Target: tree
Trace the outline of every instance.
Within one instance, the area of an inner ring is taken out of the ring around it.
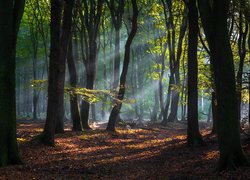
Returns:
[[[180,72],[179,74],[180,63],[182,52],[182,48],[183,40],[185,36],[187,27],[187,14],[186,5],[184,5],[183,16],[182,21],[180,27],[178,43],[176,58],[175,57],[175,52],[171,52],[176,50],[173,46],[175,46],[175,40],[174,35],[175,37],[175,31],[172,32],[172,41],[171,39],[171,35],[169,29],[168,36],[168,44],[170,48],[169,47],[170,55],[169,57],[170,61],[169,60],[170,67],[170,72],[169,85],[167,98],[165,107],[163,115],[163,120],[161,124],[166,125],[168,121],[173,121],[177,119],[178,106],[179,100],[179,96],[180,92],[179,92],[178,88],[180,85]],[[166,4],[165,2],[162,0],[163,6],[164,4],[165,19],[167,19],[166,6],[167,5],[170,9],[172,6],[169,0]],[[170,97],[171,99],[171,111],[169,115],[168,116],[168,111],[170,104]],[[169,24],[167,21],[166,22],[166,27],[169,28]],[[173,18],[170,12],[170,19],[173,19]],[[173,20],[170,20],[170,24],[173,24]],[[170,87],[174,85],[178,86],[176,87]]]
[[[176,51],[176,28],[177,23],[174,23],[174,13],[173,2],[170,0],[161,0],[162,3],[164,7],[164,12],[166,24],[167,32],[167,38],[169,53],[169,63],[170,71],[169,84],[168,93],[166,101],[166,103],[163,115],[163,120],[161,124],[166,125],[168,121],[173,121],[177,120],[177,116],[179,99],[180,94],[179,90],[180,84],[180,62],[182,53],[182,49],[183,39],[184,39],[187,27],[187,18],[186,14],[187,14],[186,8],[184,3],[181,3],[181,6],[178,7],[182,10],[183,8],[183,16],[182,21],[180,27],[178,43],[177,48],[177,54]],[[168,114],[168,110],[171,106],[171,110],[169,116]]]
[[[15,63],[17,37],[21,19],[24,11],[25,0],[15,1],[8,0],[10,1],[0,1],[0,58],[0,99],[1,97],[0,106],[0,117],[1,115],[0,124],[0,167],[5,166],[11,164],[20,164],[21,160],[19,156],[17,143],[16,138],[16,106],[15,83],[15,73],[16,61]]]
[[[58,101],[58,95],[57,97],[58,89],[57,85],[58,81],[58,74],[57,70],[59,63],[58,61],[60,57],[59,58],[60,52],[60,33],[61,19],[62,5],[60,0],[52,0],[51,3],[51,41],[50,54],[49,67],[48,88],[48,99],[47,114],[45,126],[43,132],[41,136],[41,139],[42,143],[49,145],[54,145],[54,138],[56,122],[58,117],[58,111],[57,106],[59,102]]]
[[[71,116],[73,123],[73,131],[82,131],[82,127],[78,104],[77,95],[73,93],[74,94],[70,94],[70,102]],[[72,40],[72,35],[71,35],[68,49],[68,53],[67,60],[69,73],[70,79],[70,86],[73,88],[75,88],[77,84],[77,78],[78,80],[77,73],[75,64],[75,60],[73,55]],[[77,53],[79,52],[74,52]]]
[[[188,118],[187,140],[188,144],[192,146],[199,146],[203,144],[203,141],[201,135],[199,131],[198,116],[198,65],[197,56],[198,34],[198,11],[196,5],[196,0],[191,0],[187,3],[188,9],[188,26],[189,30],[188,39],[188,115],[187,120]]]
[[[247,14],[245,13],[243,12],[246,5],[245,2],[245,0],[240,0],[239,7],[239,29],[238,48],[238,53],[240,58],[238,72],[237,71],[236,82],[237,91],[238,107],[238,116],[240,121],[241,119],[241,109],[242,95],[242,91],[243,67],[245,62],[246,52],[247,35],[249,27],[249,22],[247,22],[247,17],[246,19]],[[243,15],[245,14],[245,23],[244,22],[244,19]],[[244,24],[245,24],[245,30],[244,29]],[[233,14],[234,16],[234,13]]]
[[[64,7],[62,23],[60,38],[59,40],[60,44],[59,53],[60,53],[57,66],[58,76],[57,86],[58,90],[57,92],[58,100],[57,109],[58,113],[56,121],[56,130],[55,128],[56,133],[63,133],[64,131],[64,121],[65,117],[64,100],[64,86],[65,80],[66,62],[68,51],[68,46],[70,41],[72,24],[73,9],[75,0],[65,0]]]
[[[79,14],[81,22],[82,27],[81,32],[81,39],[82,49],[84,45],[84,47],[83,58],[83,62],[85,67],[86,77],[86,88],[90,90],[93,90],[96,77],[97,59],[98,50],[97,47],[97,39],[99,31],[100,21],[102,14],[103,4],[103,0],[88,1],[84,0],[83,0],[82,5],[80,2],[79,5]],[[81,111],[82,127],[85,129],[90,129],[89,124],[89,115],[90,103],[84,100],[83,99],[81,107]]]
[[[234,67],[232,51],[230,45],[228,32],[227,25],[227,16],[230,0],[220,1],[213,1],[212,7],[209,0],[199,0],[198,3],[200,13],[203,27],[211,53],[211,62],[213,66],[215,81],[218,108],[217,109],[217,114],[218,120],[217,124],[219,148],[220,152],[220,156],[218,166],[218,170],[228,169],[227,168],[231,169],[248,164],[247,158],[245,156],[241,146],[240,139],[237,102],[236,91],[236,85]]]
[[[115,123],[119,115],[121,107],[122,107],[122,100],[123,102],[126,86],[126,78],[128,70],[128,68],[130,60],[130,47],[135,36],[137,31],[137,25],[138,9],[136,0],[131,0],[133,9],[132,25],[131,30],[129,34],[128,38],[125,45],[125,52],[123,66],[122,73],[120,77],[120,84],[118,93],[117,98],[118,99],[115,104],[111,112],[109,119],[108,125],[106,129],[109,131],[115,131]]]
[[[111,17],[112,23],[115,29],[115,52],[114,71],[114,76],[113,89],[115,89],[118,87],[119,83],[120,69],[120,31],[122,24],[122,20],[124,12],[125,2],[125,0],[119,0],[118,3],[114,0],[106,0],[106,2],[109,8],[111,15]]]
[[[63,21],[62,30],[61,26],[62,2],[59,0],[52,0],[51,3],[51,45],[50,56],[49,69],[48,92],[48,97],[47,116],[45,125],[44,130],[41,136],[41,141],[45,144],[50,145],[54,145],[54,136],[57,123],[57,132],[63,132],[64,104],[64,85],[65,75],[66,59],[71,28],[72,20],[72,12],[74,1],[65,1],[65,6],[63,16]]]

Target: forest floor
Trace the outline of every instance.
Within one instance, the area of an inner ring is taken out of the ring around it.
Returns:
[[[117,133],[109,133],[105,131],[103,125],[93,124],[94,130],[90,130],[76,133],[70,131],[70,126],[66,124],[66,132],[63,134],[56,135],[56,147],[50,147],[39,144],[34,138],[42,132],[43,123],[24,121],[26,122],[18,122],[17,129],[18,140],[21,156],[25,164],[0,168],[0,179],[13,179],[17,180],[42,179],[127,179],[205,179],[250,179],[250,167],[240,168],[234,171],[225,171],[218,174],[215,170],[219,154],[216,137],[209,135],[210,130],[203,128],[201,131],[207,146],[192,149],[186,145],[186,133],[185,124],[181,123],[171,123],[166,127],[162,127],[158,125],[151,125],[139,127],[132,129],[128,126],[118,128]],[[244,138],[243,141],[243,147],[249,158],[250,156],[250,141]]]

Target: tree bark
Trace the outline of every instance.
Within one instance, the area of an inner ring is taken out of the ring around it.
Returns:
[[[187,4],[189,10],[188,13],[188,25],[189,29],[188,42],[188,120],[187,135],[187,139],[188,145],[192,146],[194,147],[203,145],[204,143],[202,139],[201,135],[199,131],[198,116],[198,62],[197,57],[198,35],[198,11],[196,5],[196,0],[190,0]]]

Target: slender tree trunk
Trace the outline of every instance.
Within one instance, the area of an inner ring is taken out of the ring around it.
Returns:
[[[162,119],[164,111],[164,106],[163,93],[164,95],[163,91],[164,93],[163,89],[164,91],[163,84],[163,79],[165,71],[165,56],[167,48],[166,42],[165,44],[164,42],[164,48],[162,52],[160,53],[162,53],[160,58],[161,62],[161,69],[159,83],[159,95],[160,105],[161,113],[159,117],[159,119]]]
[[[106,56],[106,47],[108,43],[106,41],[106,33],[104,24],[104,20],[102,23],[103,35],[103,75],[104,85],[104,89],[106,90],[108,89],[107,80],[107,70],[106,59],[107,61]],[[102,102],[102,106],[101,110],[102,120],[104,120],[105,116],[105,110],[107,98],[107,96],[105,93],[104,98]]]
[[[120,68],[120,28],[116,29],[115,30],[115,54],[114,69],[114,76],[113,89],[116,89],[119,85]]]
[[[243,10],[245,5],[244,4],[243,0],[241,0],[240,3],[239,21],[239,30],[238,47],[238,52],[240,59],[239,63],[239,67],[236,78],[237,87],[236,91],[237,90],[238,108],[238,112],[239,122],[241,119],[241,111],[242,93],[242,82],[243,68],[246,55],[246,44],[248,29],[248,22],[245,23],[245,31],[243,31]]]
[[[211,99],[212,103],[211,101],[212,105],[212,115],[213,123],[212,132],[210,133],[215,134],[217,134],[217,125],[218,127],[217,123],[218,125],[217,110],[217,106],[218,108],[216,94],[215,92],[212,92],[212,101]]]
[[[34,27],[31,27],[31,32],[32,30],[31,37],[33,38],[31,38],[33,50],[32,66],[33,76],[33,80],[37,80],[37,73],[38,75],[37,68],[37,61],[38,45],[38,34],[37,29],[34,29]],[[37,108],[38,104],[39,94],[36,88],[33,88],[33,119],[35,122],[38,118],[37,117]]]
[[[97,121],[96,116],[96,105],[95,104],[91,104],[91,112],[92,118],[92,122],[96,122]]]
[[[207,123],[210,123],[211,121],[211,119],[212,115],[211,117],[212,113],[212,102],[211,102],[209,107],[207,119]]]
[[[88,89],[93,90],[94,86],[95,79],[96,73],[96,55],[97,51],[96,42],[91,42],[90,44],[90,48],[88,62],[89,63],[85,64],[86,70],[86,80],[87,78],[86,87]],[[83,129],[91,129],[89,125],[89,117],[90,103],[86,101],[83,100],[82,102],[81,111],[81,116]]]
[[[121,100],[122,101],[124,97],[126,85],[126,77],[127,75],[130,58],[130,47],[135,36],[137,31],[137,23],[138,11],[137,4],[136,0],[131,0],[133,8],[133,9],[132,28],[127,40],[125,47],[125,51],[124,62],[122,72],[120,79],[120,85],[118,95],[118,97],[117,97],[119,101],[117,101],[112,110],[110,115],[108,124],[107,129],[109,131],[115,131],[115,123],[117,118],[118,118],[122,104]]]
[[[178,87],[180,87],[180,74],[179,70],[181,57],[182,53],[182,48],[183,40],[185,36],[187,27],[187,11],[185,8],[183,15],[182,23],[180,28],[180,32],[178,42],[178,47],[177,51],[176,62],[174,62],[175,85]],[[177,116],[179,104],[180,94],[180,90],[175,88],[172,93],[171,108],[171,112],[168,118],[168,121],[175,121],[178,119]]]
[[[163,117],[162,125],[165,126],[167,125],[168,121],[168,113],[170,104],[171,92],[172,94],[171,88],[171,84],[173,84],[174,78],[172,75],[173,74],[170,74],[169,83],[167,96],[166,103],[164,110]]]
[[[84,61],[86,76],[86,89],[93,90],[96,76],[97,62],[97,57],[98,51],[97,46],[97,42],[96,42],[99,30],[101,15],[102,17],[103,0],[100,0],[96,1],[83,1],[84,11],[85,15],[81,14],[81,19],[83,24],[85,40],[85,54]],[[82,101],[81,112],[82,125],[83,129],[90,129],[89,124],[89,117],[90,103],[85,101]]]
[[[70,103],[71,117],[73,122],[73,126],[72,130],[75,131],[82,131],[82,128],[80,116],[78,102],[77,95],[75,94],[71,94],[70,97]],[[76,88],[77,84],[77,78],[78,80],[77,73],[75,64],[75,60],[73,55],[72,42],[72,36],[71,36],[68,49],[67,61],[68,65],[69,75],[70,80],[70,84],[72,88]],[[78,49],[76,49],[75,52],[76,54],[78,50]],[[77,47],[73,47],[75,48]]]
[[[157,117],[159,116],[157,116],[159,108],[159,95],[158,94],[159,92],[157,88],[154,92],[154,105],[151,115],[151,121],[156,122],[157,121]]]
[[[188,25],[189,29],[188,44],[188,122],[187,137],[187,141],[189,145],[194,147],[198,146],[203,145],[203,141],[201,135],[199,131],[198,116],[198,65],[197,56],[198,34],[198,11],[196,5],[196,0],[191,0],[188,2],[189,14]]]

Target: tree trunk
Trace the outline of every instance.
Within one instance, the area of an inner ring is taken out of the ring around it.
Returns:
[[[91,104],[91,110],[92,122],[97,122],[96,115],[96,105],[95,104]]]
[[[94,44],[90,45],[90,49],[89,54],[88,61],[87,65],[85,62],[86,72],[86,78],[87,80],[86,85],[86,89],[93,90],[94,86],[94,84],[96,73],[96,55],[97,51],[96,46],[96,42],[91,42]],[[83,100],[82,102],[81,111],[81,116],[83,129],[91,129],[89,125],[89,117],[90,103],[86,101]]]
[[[72,24],[72,18],[73,12],[74,0],[70,1],[65,1],[63,14],[63,18],[62,31],[60,39],[60,51],[58,67],[58,79],[57,84],[58,92],[57,97],[58,95],[58,104],[57,106],[58,110],[58,114],[56,122],[56,126],[55,133],[64,133],[64,122],[65,116],[64,97],[64,88],[65,80],[66,62],[67,56],[68,46],[70,39],[71,30]]]
[[[151,121],[156,122],[158,117],[157,114],[158,114],[159,106],[159,95],[158,94],[159,92],[157,88],[155,91],[154,89],[154,105],[151,115]]]
[[[33,76],[33,80],[37,80],[37,61],[38,45],[38,34],[37,29],[33,29],[33,27],[31,27],[31,32],[32,30],[31,37],[33,38],[31,38],[33,50],[32,66]],[[38,104],[39,94],[36,88],[33,88],[33,119],[35,122],[38,118],[37,117],[37,108]]]
[[[171,84],[173,84],[174,78],[171,73],[170,75],[169,81],[168,92],[166,102],[166,104],[164,110],[163,116],[163,120],[161,124],[164,126],[166,126],[168,122],[168,113],[170,104],[171,92],[172,92],[171,89]]]
[[[59,0],[52,0],[51,3],[51,36],[50,59],[49,64],[48,91],[48,96],[47,115],[45,125],[43,132],[41,136],[41,142],[44,144],[53,146],[54,144],[55,127],[59,114],[58,113],[59,100],[58,95],[60,90],[58,87],[58,70],[60,55],[60,48],[61,16],[62,8],[61,1]]]
[[[122,73],[120,79],[120,85],[118,95],[118,97],[117,97],[119,101],[117,101],[112,110],[110,115],[108,124],[107,129],[109,131],[115,131],[115,124],[120,112],[120,110],[122,106],[122,101],[124,97],[126,85],[126,77],[127,75],[130,58],[130,47],[135,36],[137,31],[137,23],[138,11],[137,4],[136,0],[131,0],[133,8],[133,9],[132,28],[127,40],[125,47],[125,53],[123,66]]]
[[[214,92],[212,92],[212,101],[211,99],[212,103],[211,101],[212,105],[212,115],[213,123],[212,132],[210,133],[215,134],[217,134],[217,125],[218,127],[217,123],[218,125],[217,120],[218,122],[217,113],[217,102],[216,93]]]
[[[119,84],[120,68],[120,28],[116,29],[115,30],[115,54],[114,69],[114,76],[113,89],[116,89],[117,88]]]
[[[201,135],[199,131],[198,116],[198,65],[197,56],[198,34],[198,11],[196,5],[196,0],[190,0],[188,4],[189,13],[188,23],[189,21],[188,28],[189,26],[188,45],[188,120],[187,139],[188,145],[195,147],[198,146],[203,145],[204,143],[202,139]]]
[[[207,123],[210,123],[211,122],[212,108],[212,102],[211,102],[209,107],[207,119]]]
[[[218,107],[218,138],[220,154],[220,157],[218,165],[218,170],[231,169],[241,166],[247,165],[248,161],[242,149],[240,141],[240,136],[238,114],[236,91],[235,73],[234,70],[233,56],[230,44],[227,27],[227,16],[230,0],[224,1],[213,1],[213,7],[210,6],[209,1],[198,1],[201,18],[205,34],[208,41],[209,47],[211,52],[211,56],[215,79],[216,91]]]
[[[241,111],[242,93],[242,82],[243,68],[245,60],[246,54],[246,44],[248,29],[248,23],[246,20],[245,27],[245,31],[243,31],[243,11],[245,4],[243,1],[243,0],[240,1],[239,24],[239,30],[238,47],[238,54],[240,58],[238,71],[237,74],[236,79],[237,87],[236,91],[237,90],[238,108],[238,112],[239,122],[241,119]]]
[[[17,143],[16,138],[16,105],[15,82],[15,69],[16,65],[15,61],[16,51],[16,46],[17,36],[21,19],[23,14],[24,7],[25,1],[24,0],[15,2],[11,1],[1,1],[0,6],[0,60],[1,58],[0,65],[1,69],[0,70],[0,99],[1,97],[0,106],[0,117],[1,115],[0,124],[0,167],[5,166],[11,164],[20,164],[21,162],[19,155]]]
[[[43,133],[41,137],[41,141],[45,144],[50,145],[54,145],[54,136],[55,132],[58,133],[64,133],[64,127],[63,123],[64,119],[64,85],[65,77],[66,59],[71,28],[72,20],[72,12],[74,1],[66,1],[63,16],[62,35],[61,32],[61,24],[62,2],[59,0],[52,0],[51,3],[51,50],[50,57],[49,74],[48,97],[47,116],[45,126]]]
[[[96,74],[97,55],[98,53],[97,46],[97,42],[96,42],[99,30],[101,15],[102,15],[103,1],[104,0],[99,0],[97,1],[88,1],[90,2],[85,1],[83,2],[84,10],[85,14],[80,14],[82,23],[83,24],[85,40],[85,51],[84,62],[86,74],[86,89],[93,90]],[[82,125],[83,129],[90,129],[89,124],[89,117],[90,103],[85,101],[82,101],[81,109],[81,113]]]
[[[164,111],[164,106],[163,93],[164,95],[163,81],[165,70],[165,56],[167,48],[167,44],[165,42],[164,45],[162,44],[164,47],[162,52],[160,53],[162,53],[160,57],[161,65],[161,69],[159,83],[159,95],[160,105],[161,113],[159,117],[160,121],[162,119]]]
[[[73,126],[72,130],[75,131],[82,131],[82,128],[80,116],[78,102],[77,95],[75,94],[70,94],[70,103],[71,117],[73,122]],[[68,49],[68,54],[67,59],[69,74],[70,81],[70,85],[73,89],[74,88],[77,86],[77,78],[78,80],[77,73],[75,64],[75,60],[73,55],[72,42],[72,36],[71,36]],[[78,53],[78,49],[74,50],[77,51],[74,53]]]

